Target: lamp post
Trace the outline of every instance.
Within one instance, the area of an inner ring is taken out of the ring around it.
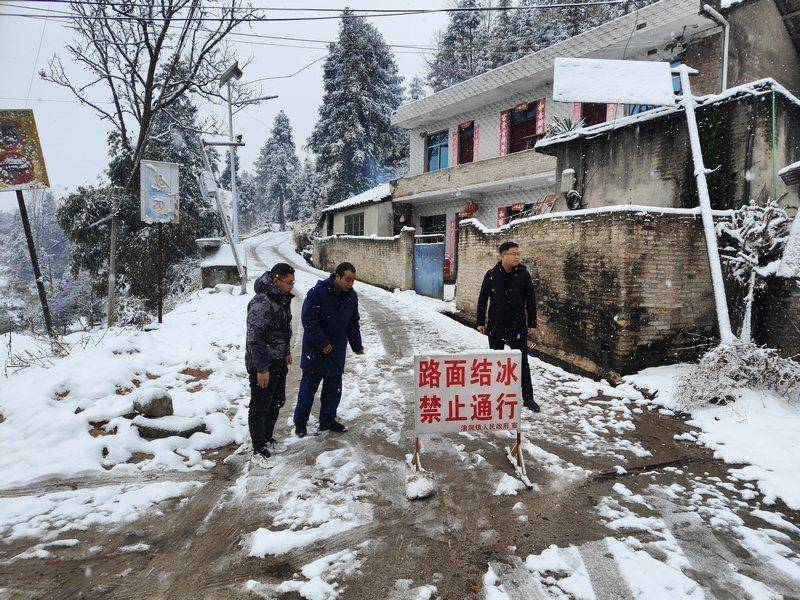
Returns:
[[[232,236],[234,245],[239,242],[238,214],[238,201],[237,197],[235,160],[236,158],[236,147],[232,145],[228,149],[231,179],[232,226]],[[233,125],[232,79],[240,80],[243,73],[236,62],[224,72],[220,78],[220,86],[227,86],[227,94],[229,130],[229,141],[234,142]]]
[[[236,147],[235,138],[233,130],[233,118],[232,79],[240,80],[243,74],[242,70],[238,65],[238,61],[235,61],[220,77],[220,87],[227,86],[227,92],[229,136],[230,145],[228,149],[231,178],[232,229],[232,235],[233,243],[239,243],[238,205],[238,201],[236,175]],[[246,105],[260,101],[277,98],[277,96],[267,96],[246,101]],[[237,142],[241,142],[241,136],[237,136]]]

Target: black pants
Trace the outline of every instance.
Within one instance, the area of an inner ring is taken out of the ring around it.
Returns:
[[[251,398],[249,407],[248,424],[254,451],[264,448],[273,437],[274,428],[278,418],[280,408],[285,404],[285,386],[288,367],[284,364],[269,364],[269,382],[266,388],[260,387],[257,382],[257,374],[254,370],[248,373],[251,392]]]
[[[523,400],[526,404],[533,399],[533,392],[527,350],[527,338],[525,334],[517,339],[510,341],[505,340],[501,337],[489,336],[489,347],[493,350],[503,350],[506,344],[512,349],[521,350],[522,355],[521,368],[521,383]]]

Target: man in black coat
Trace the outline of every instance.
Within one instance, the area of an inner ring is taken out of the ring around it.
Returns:
[[[477,330],[488,336],[490,349],[503,349],[507,343],[510,348],[522,350],[522,392],[525,407],[535,412],[539,412],[540,408],[534,400],[527,351],[527,337],[537,325],[536,316],[536,306],[534,288],[530,274],[521,262],[519,245],[510,241],[499,245],[500,261],[484,275],[477,305]],[[487,303],[488,305],[488,324],[487,321]]]
[[[292,332],[290,303],[293,297],[292,290],[295,280],[294,268],[285,263],[277,263],[272,269],[259,277],[254,284],[255,295],[248,304],[245,362],[249,378],[251,393],[248,422],[253,448],[252,460],[257,465],[268,468],[273,464],[271,460],[272,454],[286,450],[286,446],[276,441],[273,436],[280,409],[285,404],[285,386],[288,367],[292,362],[290,341]]]

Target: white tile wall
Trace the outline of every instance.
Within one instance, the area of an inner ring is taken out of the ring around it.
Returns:
[[[520,93],[489,105],[473,112],[460,114],[452,119],[429,124],[424,128],[411,129],[410,144],[409,177],[424,173],[425,165],[425,138],[420,135],[424,132],[432,133],[447,129],[450,135],[457,128],[458,124],[473,119],[479,128],[478,154],[475,160],[483,160],[499,156],[499,123],[501,111],[512,108],[518,103],[534,101],[542,97],[546,98],[545,119],[548,124],[554,115],[563,116],[571,116],[572,105],[568,103],[556,102],[552,100],[552,85],[548,84],[530,92]]]

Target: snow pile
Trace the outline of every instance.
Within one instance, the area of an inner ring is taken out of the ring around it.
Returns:
[[[782,258],[778,269],[776,275],[780,277],[800,277],[800,213],[798,213],[793,220],[789,235],[785,245]]]
[[[504,473],[501,478],[496,487],[494,493],[495,496],[502,495],[516,495],[518,491],[524,489],[525,485],[520,480],[505,473]]]
[[[705,598],[702,588],[699,584],[684,575],[682,571],[656,559],[643,550],[635,550],[623,542],[612,538],[607,538],[606,542],[623,576],[630,587],[634,597],[652,600],[673,600],[677,598],[696,600],[701,600]]]
[[[0,498],[0,536],[8,541],[20,538],[53,538],[61,533],[73,530],[84,530],[96,525],[111,526],[136,521],[162,501],[188,496],[204,484],[196,481],[183,482],[165,481],[147,484],[113,485],[57,492],[33,496]]]
[[[754,481],[764,495],[764,503],[771,504],[780,499],[792,509],[800,509],[800,446],[796,443],[800,435],[800,412],[775,394],[743,389],[736,402],[723,406],[696,407],[691,410],[691,420],[686,423],[698,427],[701,431],[697,436],[697,442],[712,449],[715,457],[731,464],[743,464],[747,466],[731,470],[731,474],[743,481]],[[682,400],[678,394],[678,382],[692,370],[692,365],[673,365],[646,369],[635,375],[627,376],[622,379],[654,394],[653,402],[671,409],[680,407]]]
[[[0,487],[11,487],[54,476],[62,478],[106,471],[127,472],[160,468],[187,469],[208,468],[214,464],[201,456],[202,451],[234,442],[241,443],[246,435],[246,409],[240,403],[248,397],[248,386],[243,364],[245,316],[248,297],[216,294],[203,290],[165,316],[162,328],[148,332],[114,327],[90,343],[80,343],[79,334],[67,337],[67,343],[76,342],[68,356],[52,360],[52,366],[34,365],[0,381],[0,411],[5,419],[0,424]],[[143,440],[127,415],[133,411],[134,393],[149,395],[152,387],[168,390],[172,397],[175,416],[201,418],[208,433],[196,433],[189,439],[174,437],[151,441]],[[137,452],[148,456],[136,465],[125,464]]]
[[[678,408],[689,413],[693,408],[726,403],[735,401],[745,389],[773,392],[790,401],[796,400],[800,386],[800,364],[791,359],[783,358],[778,350],[763,348],[749,342],[736,341],[729,344],[722,344],[705,353],[697,365],[693,365],[679,380],[677,387]]]
[[[525,563],[528,569],[537,577],[545,588],[556,597],[566,597],[578,600],[594,600],[595,594],[587,570],[577,549],[573,547],[561,549],[554,545],[551,546],[538,555],[529,555],[526,559]]]
[[[427,498],[433,495],[436,491],[436,485],[434,480],[427,474],[421,472],[409,474],[406,478],[405,483],[405,495],[408,500],[414,500]]]
[[[292,592],[297,592],[304,598],[311,600],[333,600],[338,597],[342,590],[338,584],[332,581],[339,577],[351,575],[359,570],[362,562],[358,557],[357,551],[347,549],[322,557],[302,567],[301,572],[306,581],[302,580],[299,574],[295,574],[294,579],[282,582],[274,590],[281,594]],[[359,546],[364,547],[366,542]]]
[[[334,537],[370,522],[372,518],[372,506],[359,499],[367,494],[363,488],[363,464],[355,458],[350,447],[321,453],[317,458],[312,472],[291,464],[277,464],[272,471],[272,477],[288,477],[287,483],[262,500],[274,507],[272,527],[258,529],[245,537],[242,543],[249,555],[262,558],[268,555],[280,555]]]

